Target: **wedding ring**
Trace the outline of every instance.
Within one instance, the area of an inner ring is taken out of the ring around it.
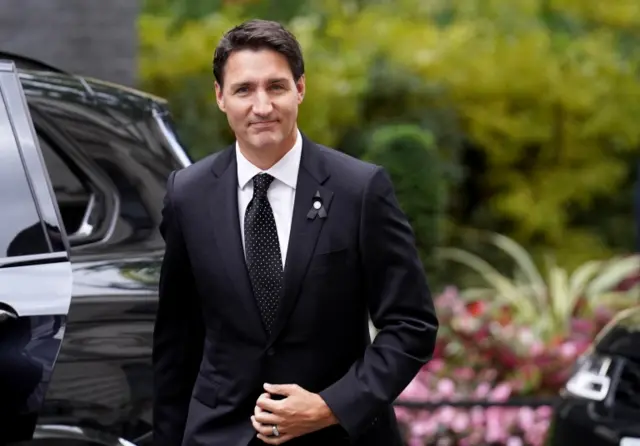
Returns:
[[[272,432],[274,437],[278,437],[280,436],[280,432],[279,432],[277,427],[278,426],[274,425],[272,427]]]

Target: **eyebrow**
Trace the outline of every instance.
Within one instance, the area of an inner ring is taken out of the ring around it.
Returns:
[[[255,82],[247,81],[243,82],[240,82],[229,85],[231,89],[234,90],[238,89],[238,88],[255,84]],[[267,81],[268,84],[281,83],[286,83],[288,82],[288,78],[272,78]]]

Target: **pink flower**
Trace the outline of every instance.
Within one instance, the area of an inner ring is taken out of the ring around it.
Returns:
[[[541,406],[535,409],[536,415],[537,418],[545,420],[550,418],[552,415],[553,411],[551,407],[549,406]]]
[[[458,380],[466,381],[471,380],[474,376],[475,374],[473,369],[469,367],[464,367],[462,368],[456,369],[453,374],[455,379]]]
[[[525,432],[525,441],[535,446],[543,446],[544,442],[548,428],[548,424],[541,423],[536,425],[529,430]]]
[[[456,411],[453,407],[447,406],[436,411],[436,417],[437,421],[446,426],[450,425],[456,415]]]
[[[438,381],[436,388],[439,397],[441,397],[445,399],[453,397],[455,393],[455,384],[451,379],[445,378]]]
[[[523,446],[523,443],[521,438],[517,437],[509,437],[507,441],[506,446]]]
[[[478,399],[483,399],[487,398],[492,388],[490,384],[486,382],[483,382],[479,384],[474,393],[474,397]]]
[[[396,417],[400,423],[408,423],[412,421],[414,417],[413,411],[407,408],[403,407],[396,406],[395,405],[394,410]]]
[[[542,341],[538,340],[535,341],[534,340],[530,347],[530,355],[534,357],[537,356],[541,355],[545,350],[545,346]]]
[[[560,354],[563,358],[568,359],[576,356],[578,350],[575,344],[570,342],[566,342],[561,344],[559,348]]]
[[[461,433],[469,428],[470,422],[469,415],[463,411],[456,414],[454,418],[451,423],[451,429],[457,433]]]
[[[401,398],[409,400],[427,400],[430,395],[429,389],[418,379],[413,379],[401,394]]]
[[[485,414],[484,410],[480,407],[473,407],[470,411],[470,417],[471,425],[474,431],[478,431],[484,426],[485,420]]]
[[[497,385],[491,392],[488,399],[491,401],[506,401],[511,394],[511,388],[510,384],[504,382]]]
[[[437,308],[443,311],[456,313],[465,312],[466,310],[463,302],[458,293],[456,288],[452,287],[447,287],[435,300],[435,304]]]
[[[507,435],[505,427],[502,423],[501,416],[501,412],[500,408],[490,408],[486,410],[487,414],[487,428],[485,434],[485,441],[488,443],[501,443],[505,440]]]
[[[441,372],[445,367],[445,365],[444,360],[437,358],[439,359],[433,359],[427,363],[427,369],[432,372],[435,373]]]
[[[518,412],[518,421],[520,426],[524,431],[528,431],[534,426],[535,422],[535,414],[532,408],[526,407],[522,407]]]
[[[430,417],[419,420],[414,422],[411,426],[411,432],[413,436],[418,437],[428,437],[433,435],[436,433],[438,426],[436,420]]]

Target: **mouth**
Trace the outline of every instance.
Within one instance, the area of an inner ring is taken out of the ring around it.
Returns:
[[[256,128],[260,129],[263,128],[267,128],[277,124],[278,120],[272,120],[268,121],[260,121],[251,123],[250,126]]]

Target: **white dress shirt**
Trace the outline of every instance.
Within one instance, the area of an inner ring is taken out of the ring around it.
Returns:
[[[277,230],[282,260],[284,270],[291,227],[297,181],[302,151],[302,135],[297,131],[296,141],[292,149],[272,167],[265,171],[257,167],[247,160],[241,152],[237,142],[235,147],[237,161],[238,187],[238,205],[243,247],[245,246],[244,220],[247,207],[253,197],[253,176],[262,173],[267,173],[275,178],[268,190],[267,197],[273,212]]]

